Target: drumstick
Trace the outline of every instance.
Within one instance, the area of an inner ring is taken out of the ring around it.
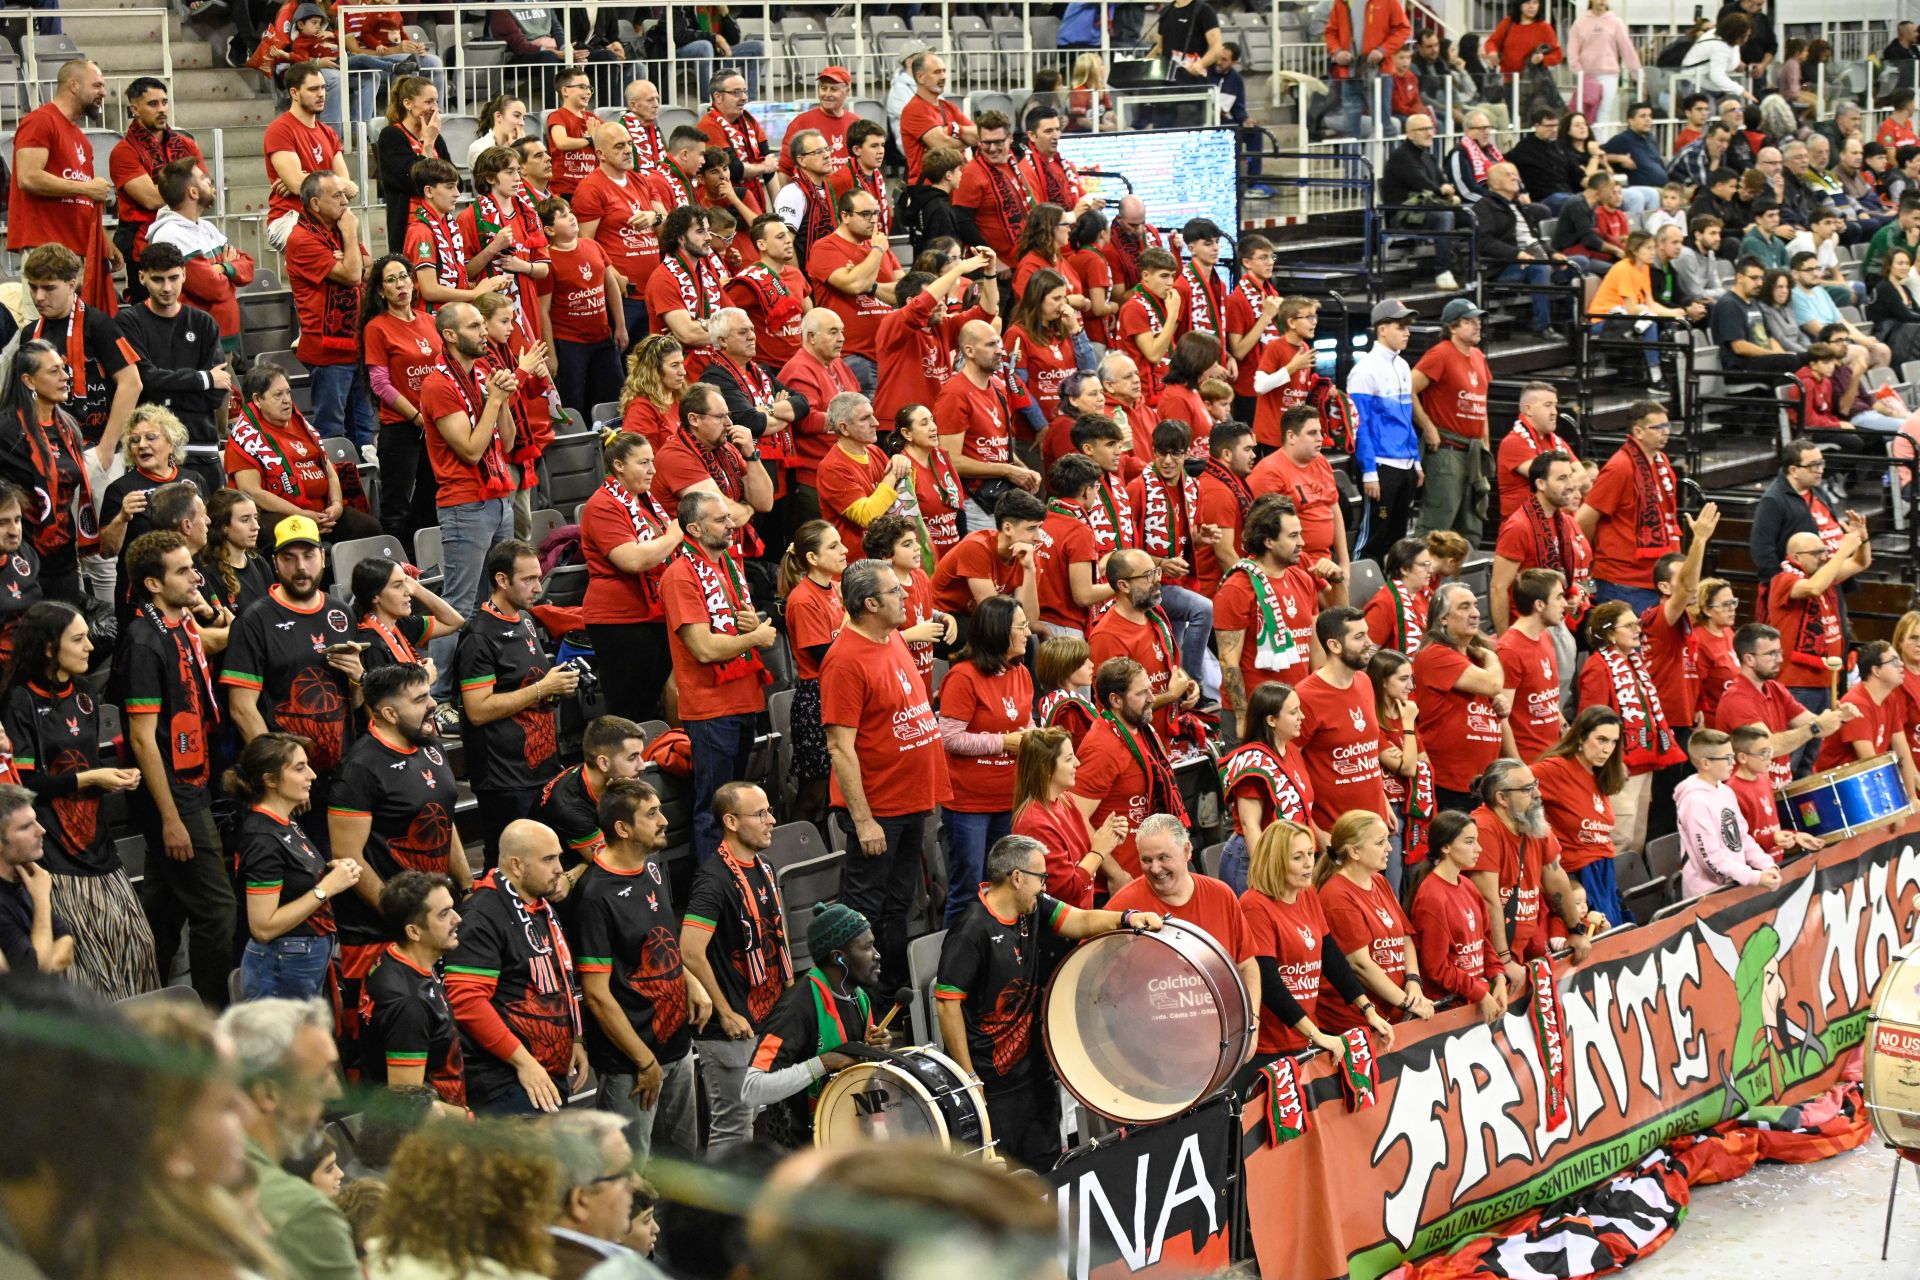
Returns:
[[[882,1031],[886,1030],[891,1022],[901,1009],[902,1005],[896,1003],[887,1013],[877,1025],[877,1029]]]

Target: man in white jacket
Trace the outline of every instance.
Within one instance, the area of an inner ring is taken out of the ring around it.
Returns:
[[[1696,773],[1676,787],[1675,798],[1680,839],[1684,857],[1680,881],[1681,898],[1691,898],[1726,885],[1754,885],[1772,889],[1780,884],[1780,873],[1772,857],[1752,838],[1734,792],[1727,784],[1736,764],[1730,736],[1718,730],[1702,729],[1693,731],[1687,749]]]

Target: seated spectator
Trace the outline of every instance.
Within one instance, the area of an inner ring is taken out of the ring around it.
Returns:
[[[1788,271],[1770,268],[1763,278],[1758,303],[1767,335],[1783,350],[1803,359],[1811,341],[1794,321],[1791,305],[1791,281]]]
[[[1679,148],[1669,169],[1671,176],[1694,189],[1696,198],[1715,185],[1714,173],[1727,166],[1732,130],[1716,120],[1708,124],[1705,132],[1696,140]]]
[[[401,1280],[483,1274],[519,1280],[529,1276],[554,1275],[555,1242],[547,1227],[547,1214],[565,1206],[561,1193],[567,1182],[550,1136],[534,1127],[491,1121],[476,1125],[431,1124],[402,1142],[388,1176],[389,1190],[376,1217],[366,1273],[373,1280]],[[518,1212],[474,1213],[474,1204],[522,1205]],[[591,1191],[612,1198],[604,1183]]]
[[[271,364],[257,363],[242,382],[243,409],[226,444],[225,470],[231,484],[255,503],[263,518],[262,537],[269,540],[280,519],[294,515],[310,515],[328,542],[376,536],[381,532],[378,520],[365,511],[345,506],[339,476],[317,433],[294,404],[286,373]]]
[[[1668,171],[1653,132],[1654,106],[1648,102],[1635,102],[1629,106],[1626,119],[1627,128],[1606,141],[1604,147],[1616,172],[1623,166],[1628,190],[1626,209],[1635,212],[1646,212],[1657,206],[1658,190],[1668,182]]]
[[[1904,248],[1895,248],[1883,257],[1884,273],[1873,281],[1864,317],[1872,324],[1875,337],[1887,345],[1895,361],[1901,363],[1920,357],[1920,310],[1903,284],[1912,270],[1913,256]]]
[[[1715,302],[1709,317],[1709,330],[1720,349],[1722,368],[1730,372],[1778,375],[1790,374],[1804,362],[1799,357],[1786,351],[1768,335],[1759,300],[1766,273],[1760,261],[1745,255],[1738,263],[1728,291]]]
[[[1445,164],[1448,179],[1458,195],[1470,205],[1477,205],[1488,193],[1488,177],[1493,168],[1506,160],[1494,141],[1492,121],[1485,109],[1476,108],[1467,114],[1464,131],[1460,140],[1448,153]]]
[[[1675,136],[1674,143],[1676,157],[1702,137],[1712,116],[1712,100],[1706,93],[1689,92],[1680,98],[1678,110],[1680,126]]]
[[[1856,377],[1848,377],[1843,388],[1836,377],[1844,352],[1843,347],[1823,342],[1811,343],[1806,353],[1807,364],[1792,375],[1799,389],[1798,425],[1810,428],[1846,430],[1857,427],[1890,435],[1900,430],[1903,419],[1876,410],[1862,393],[1864,384]]]
[[[1688,757],[1696,773],[1678,786],[1675,797],[1683,859],[1680,877],[1681,897],[1691,898],[1727,885],[1757,885],[1770,889],[1779,886],[1780,874],[1774,858],[1753,839],[1735,793],[1727,784],[1734,771],[1735,757],[1729,734],[1713,729],[1696,729],[1689,740]]]
[[[1847,363],[1858,372],[1871,367],[1883,367],[1892,359],[1888,346],[1840,316],[1835,294],[1822,284],[1819,261],[1812,252],[1803,250],[1794,253],[1789,265],[1793,288],[1791,296],[1792,319],[1808,340],[1836,340],[1845,347]]]
[[[1404,120],[1405,137],[1389,156],[1381,181],[1380,196],[1387,206],[1420,206],[1415,209],[1399,209],[1389,214],[1389,225],[1417,232],[1450,232],[1456,229],[1460,200],[1452,185],[1445,181],[1433,150],[1436,130],[1431,115],[1414,113]],[[1458,245],[1453,237],[1442,234],[1432,239],[1435,257],[1435,288],[1450,292],[1458,287],[1452,269]],[[1261,371],[1266,371],[1264,350]]]
[[[1631,225],[1620,204],[1621,188],[1612,175],[1601,173],[1589,178],[1580,198],[1568,201],[1561,209],[1551,239],[1552,249],[1582,262],[1588,274],[1602,274],[1608,265],[1626,257],[1625,241]]]
[[[1689,222],[1693,241],[1682,249],[1675,264],[1683,288],[1689,297],[1706,301],[1710,306],[1721,298],[1731,286],[1730,274],[1719,251],[1724,223],[1716,215],[1696,213]]]
[[[1694,219],[1707,214],[1717,218],[1723,227],[1731,229],[1735,234],[1725,253],[1731,254],[1739,236],[1743,235],[1749,212],[1740,197],[1741,179],[1732,169],[1723,167],[1711,171],[1707,176],[1704,188],[1697,191],[1690,206],[1689,231]]]
[[[1560,846],[1562,868],[1582,886],[1590,906],[1612,921],[1624,922],[1628,916],[1619,899],[1614,863],[1616,815],[1612,800],[1627,784],[1627,770],[1621,750],[1621,718],[1611,707],[1586,706],[1533,765],[1549,824]]]
[[[1644,227],[1649,234],[1657,234],[1670,226],[1685,235],[1685,209],[1688,202],[1688,188],[1685,183],[1670,182],[1660,189],[1660,208],[1646,216]]]
[[[1863,279],[1871,279],[1885,272],[1887,255],[1896,247],[1905,249],[1911,257],[1920,256],[1920,184],[1902,193],[1894,222],[1880,229],[1871,239],[1863,256],[1861,271]],[[1914,166],[1920,169],[1920,157],[1915,157]]]
[[[1626,256],[1610,268],[1587,308],[1594,333],[1633,336],[1650,345],[1646,355],[1648,385],[1659,386],[1664,381],[1657,351],[1651,348],[1661,334],[1656,320],[1685,321],[1686,311],[1661,304],[1653,299],[1650,270],[1657,251],[1654,237],[1643,231],[1630,233],[1625,241]]]
[[[1533,200],[1555,214],[1582,189],[1585,180],[1584,171],[1577,156],[1560,142],[1561,114],[1550,106],[1539,106],[1533,113],[1533,132],[1515,144],[1507,158],[1519,171],[1524,188]]]

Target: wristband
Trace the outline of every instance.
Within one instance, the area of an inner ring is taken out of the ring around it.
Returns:
[[[1121,929],[1127,929],[1131,928],[1131,920],[1134,913],[1132,909],[1122,910],[1120,925]]]
[[[1510,962],[1512,958],[1512,954],[1510,950],[1505,951],[1500,951],[1496,952],[1496,958],[1503,962]]]
[[[1590,933],[1590,927],[1584,918],[1577,923],[1566,926],[1569,937],[1588,937]]]

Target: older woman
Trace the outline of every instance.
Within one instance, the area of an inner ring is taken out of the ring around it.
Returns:
[[[88,455],[77,423],[66,409],[73,379],[61,352],[47,341],[31,340],[20,343],[12,368],[12,380],[0,405],[0,477],[36,500],[22,504],[25,537],[40,558],[39,578],[46,598],[77,602],[80,598],[79,556],[95,554],[99,546],[96,507],[87,472]],[[92,457],[104,471],[112,459],[111,432]]]
[[[1297,743],[1305,722],[1302,704],[1294,688],[1280,681],[1269,681],[1250,692],[1238,730],[1240,745],[1220,764],[1221,788],[1231,810],[1234,832],[1223,851],[1218,876],[1238,893],[1247,890],[1250,853],[1259,845],[1266,826],[1278,819],[1296,823],[1321,836],[1310,820],[1315,794]]]
[[[1612,833],[1616,852],[1637,852],[1644,846],[1653,774],[1686,758],[1673,733],[1643,653],[1641,622],[1626,602],[1610,601],[1595,608],[1587,618],[1587,632],[1593,651],[1580,672],[1577,690],[1581,707],[1605,706],[1621,717],[1623,730],[1621,749],[1628,777],[1612,803],[1617,819]]]
[[[1544,753],[1533,767],[1549,826],[1560,844],[1562,869],[1584,885],[1590,907],[1615,922],[1625,919],[1613,866],[1615,814],[1612,799],[1627,785],[1627,769],[1620,750],[1621,722],[1619,715],[1606,706],[1585,705],[1558,742]]]
[[[283,517],[298,514],[313,517],[327,542],[377,536],[381,531],[379,522],[367,513],[345,507],[338,474],[311,425],[295,406],[286,374],[274,365],[256,364],[242,381],[243,406],[241,420],[232,425],[223,459],[230,483],[256,503],[260,512],[262,545],[271,545],[274,529]]]
[[[670,519],[651,494],[654,472],[654,447],[643,434],[610,431],[602,454],[607,477],[588,499],[580,515],[581,544],[589,575],[583,607],[597,654],[618,655],[618,659],[597,664],[610,713],[638,721],[658,717],[661,694],[672,668],[659,589],[659,575],[685,538],[679,522]]]
[[[619,401],[622,415],[622,430],[642,435],[657,448],[679,426],[678,401],[689,385],[683,349],[677,341],[663,334],[653,334],[640,339],[629,353],[626,378]]]
[[[1428,849],[1428,825],[1436,812],[1433,767],[1418,730],[1419,710],[1413,699],[1413,665],[1406,655],[1392,648],[1379,648],[1368,661],[1367,674],[1374,691],[1376,721],[1380,730],[1380,762],[1383,791],[1387,804],[1397,819],[1387,877],[1398,893],[1406,886],[1407,868],[1424,860]]]
[[[116,593],[123,615],[132,597],[125,549],[153,527],[146,511],[153,490],[182,479],[192,483],[204,499],[211,496],[206,481],[197,470],[182,471],[181,464],[186,459],[187,429],[167,407],[154,404],[141,404],[131,413],[122,442],[122,456],[128,470],[108,485],[101,502],[100,549],[116,556]]]
[[[1741,674],[1733,648],[1733,635],[1738,619],[1739,599],[1731,584],[1723,578],[1705,578],[1699,584],[1692,610],[1693,625],[1687,636],[1688,662],[1699,675],[1698,709],[1707,724],[1714,724],[1720,697]]]
[[[1110,895],[1133,879],[1112,854],[1125,837],[1129,828],[1125,813],[1112,812],[1096,831],[1070,796],[1080,764],[1069,733],[1061,727],[1029,730],[1022,739],[1016,767],[1011,833],[1037,838],[1047,847],[1047,892],[1070,906],[1089,910],[1094,904],[1096,876]]]
[[[1311,878],[1333,938],[1366,993],[1358,1000],[1322,991],[1319,1021],[1328,1031],[1370,1024],[1377,1008],[1389,1020],[1405,1014],[1425,1020],[1433,1015],[1433,1003],[1423,994],[1410,923],[1384,873],[1390,853],[1387,823],[1376,814],[1356,809],[1342,814],[1335,822],[1327,846],[1315,863]]]
[[[1072,426],[1082,415],[1105,415],[1105,391],[1097,372],[1075,372],[1066,373],[1060,382],[1054,416],[1040,440],[1042,468],[1047,470],[1061,457],[1076,451],[1072,442]]]

